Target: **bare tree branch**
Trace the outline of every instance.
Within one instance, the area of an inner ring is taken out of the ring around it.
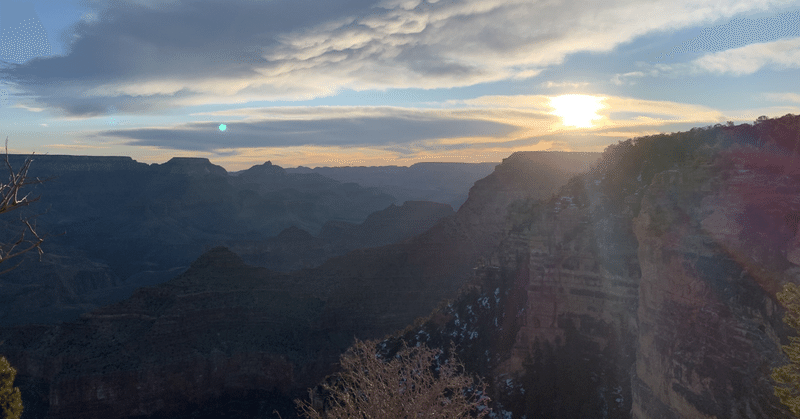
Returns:
[[[29,193],[22,196],[21,189],[27,186],[43,183],[51,179],[28,179],[28,171],[33,160],[32,156],[26,158],[19,171],[15,171],[10,163],[8,151],[8,138],[5,140],[5,163],[9,173],[9,179],[7,183],[0,183],[0,215],[19,209],[39,200],[40,197],[31,198]],[[42,255],[41,245],[45,238],[37,233],[35,224],[31,223],[32,217],[19,219],[24,228],[15,240],[8,243],[0,243],[0,264],[19,257],[31,251],[36,250]],[[0,271],[0,275],[15,269],[20,264],[18,263],[10,268]]]

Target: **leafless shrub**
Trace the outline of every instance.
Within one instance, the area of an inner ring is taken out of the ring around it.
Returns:
[[[42,183],[49,179],[42,180],[38,178],[28,179],[28,171],[33,160],[32,156],[26,159],[19,170],[15,171],[9,160],[8,151],[8,139],[6,139],[5,147],[5,163],[9,173],[9,177],[6,183],[0,182],[0,215],[19,209],[39,200],[41,197],[30,197],[30,193],[23,195],[21,190],[28,186]],[[30,217],[21,217],[22,231],[8,243],[0,243],[0,264],[19,257],[26,253],[35,250],[42,254],[41,245],[45,239],[37,233],[35,224]],[[1,271],[0,274],[5,274],[20,265],[18,264]]]
[[[485,417],[491,411],[487,406],[489,399],[485,394],[485,387],[464,373],[464,366],[452,354],[446,359],[440,359],[442,351],[425,346],[411,347],[404,346],[393,359],[382,359],[375,350],[376,342],[356,340],[355,344],[339,359],[342,371],[322,384],[320,390],[310,390],[311,401],[296,401],[303,417],[311,419],[335,419],[354,418],[365,419],[436,418],[447,419],[477,417]]]

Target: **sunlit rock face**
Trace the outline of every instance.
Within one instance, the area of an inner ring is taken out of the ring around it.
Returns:
[[[779,348],[793,332],[782,321],[783,312],[774,295],[787,282],[800,282],[798,223],[800,219],[800,158],[797,152],[798,118],[791,115],[753,125],[708,127],[684,133],[643,138],[611,146],[591,174],[574,178],[550,200],[538,203],[529,198],[508,205],[503,238],[497,251],[476,269],[472,287],[458,299],[430,316],[428,321],[401,334],[402,339],[446,347],[451,339],[470,370],[486,378],[498,416],[581,418],[782,418],[791,416],[774,395],[771,369],[788,361]]]
[[[475,271],[472,284],[458,300],[434,313],[426,323],[405,333],[403,339],[448,347],[447,340],[454,340],[469,369],[487,380],[496,412],[516,417],[627,418],[631,408],[630,371],[635,360],[636,314],[639,275],[635,239],[625,210],[605,205],[606,198],[592,176],[575,177],[551,199],[543,202],[532,196],[517,200],[507,206],[503,237],[496,251],[481,262]]]
[[[800,211],[800,162],[789,154],[766,150],[739,149],[721,153],[713,163],[661,173],[653,180],[643,200],[641,213],[634,221],[642,270],[638,315],[639,333],[636,368],[633,381],[634,399],[632,418],[765,418],[789,417],[773,395],[773,383],[769,377],[771,369],[786,362],[779,346],[786,333],[774,296],[784,283],[800,279],[799,261],[794,260],[798,243],[797,216]]]

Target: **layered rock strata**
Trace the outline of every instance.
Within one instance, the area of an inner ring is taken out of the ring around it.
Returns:
[[[800,281],[799,260],[792,260],[798,249],[796,214],[800,214],[800,165],[789,156],[758,150],[739,149],[721,154],[715,164],[664,172],[654,178],[643,200],[641,213],[634,221],[642,270],[638,315],[639,333],[636,368],[633,381],[634,399],[632,418],[737,418],[790,417],[772,394],[774,384],[769,377],[771,369],[785,362],[779,347],[787,329],[781,320],[782,310],[775,300],[775,294],[786,281]]]
[[[446,347],[454,340],[470,370],[488,379],[497,415],[510,417],[625,418],[787,418],[792,416],[773,394],[772,369],[788,361],[780,348],[794,332],[781,321],[784,311],[774,297],[786,282],[800,282],[800,238],[797,233],[800,210],[800,157],[797,152],[800,135],[800,118],[789,115],[751,125],[709,127],[682,133],[641,138],[610,146],[592,174],[575,178],[548,202],[520,201],[510,205],[504,237],[497,252],[476,271],[472,289],[431,316],[428,321],[402,333],[402,339]]]

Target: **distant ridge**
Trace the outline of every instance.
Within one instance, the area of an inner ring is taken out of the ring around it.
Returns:
[[[313,169],[303,166],[285,170],[289,173],[316,173],[343,182],[352,182],[367,187],[376,187],[397,198],[397,203],[401,204],[406,201],[432,201],[451,205],[454,209],[458,209],[467,199],[466,191],[478,180],[490,174],[498,162],[474,163],[421,162],[408,166],[379,166],[317,167]]]
[[[148,168],[148,164],[135,161],[133,158],[125,156],[80,156],[72,155],[8,154],[9,161],[14,169],[19,168],[24,160],[30,157],[35,163],[31,165],[29,175],[34,176],[41,176],[48,177],[63,172],[98,171],[129,170],[144,170]]]
[[[378,190],[340,182],[315,174],[287,174],[283,169],[268,162],[253,168],[243,176],[230,176],[226,170],[205,158],[177,157],[160,164],[144,164],[123,156],[34,155],[9,155],[11,166],[17,170],[28,156],[33,159],[28,176],[51,180],[23,191],[42,198],[19,213],[36,215],[37,232],[48,235],[42,260],[31,254],[20,268],[0,278],[3,299],[0,305],[0,324],[49,323],[68,320],[96,307],[127,297],[136,287],[163,282],[181,271],[206,250],[232,240],[265,241],[291,226],[316,234],[331,220],[360,224],[372,213],[387,208],[396,198]],[[13,228],[12,218],[0,220]]]

